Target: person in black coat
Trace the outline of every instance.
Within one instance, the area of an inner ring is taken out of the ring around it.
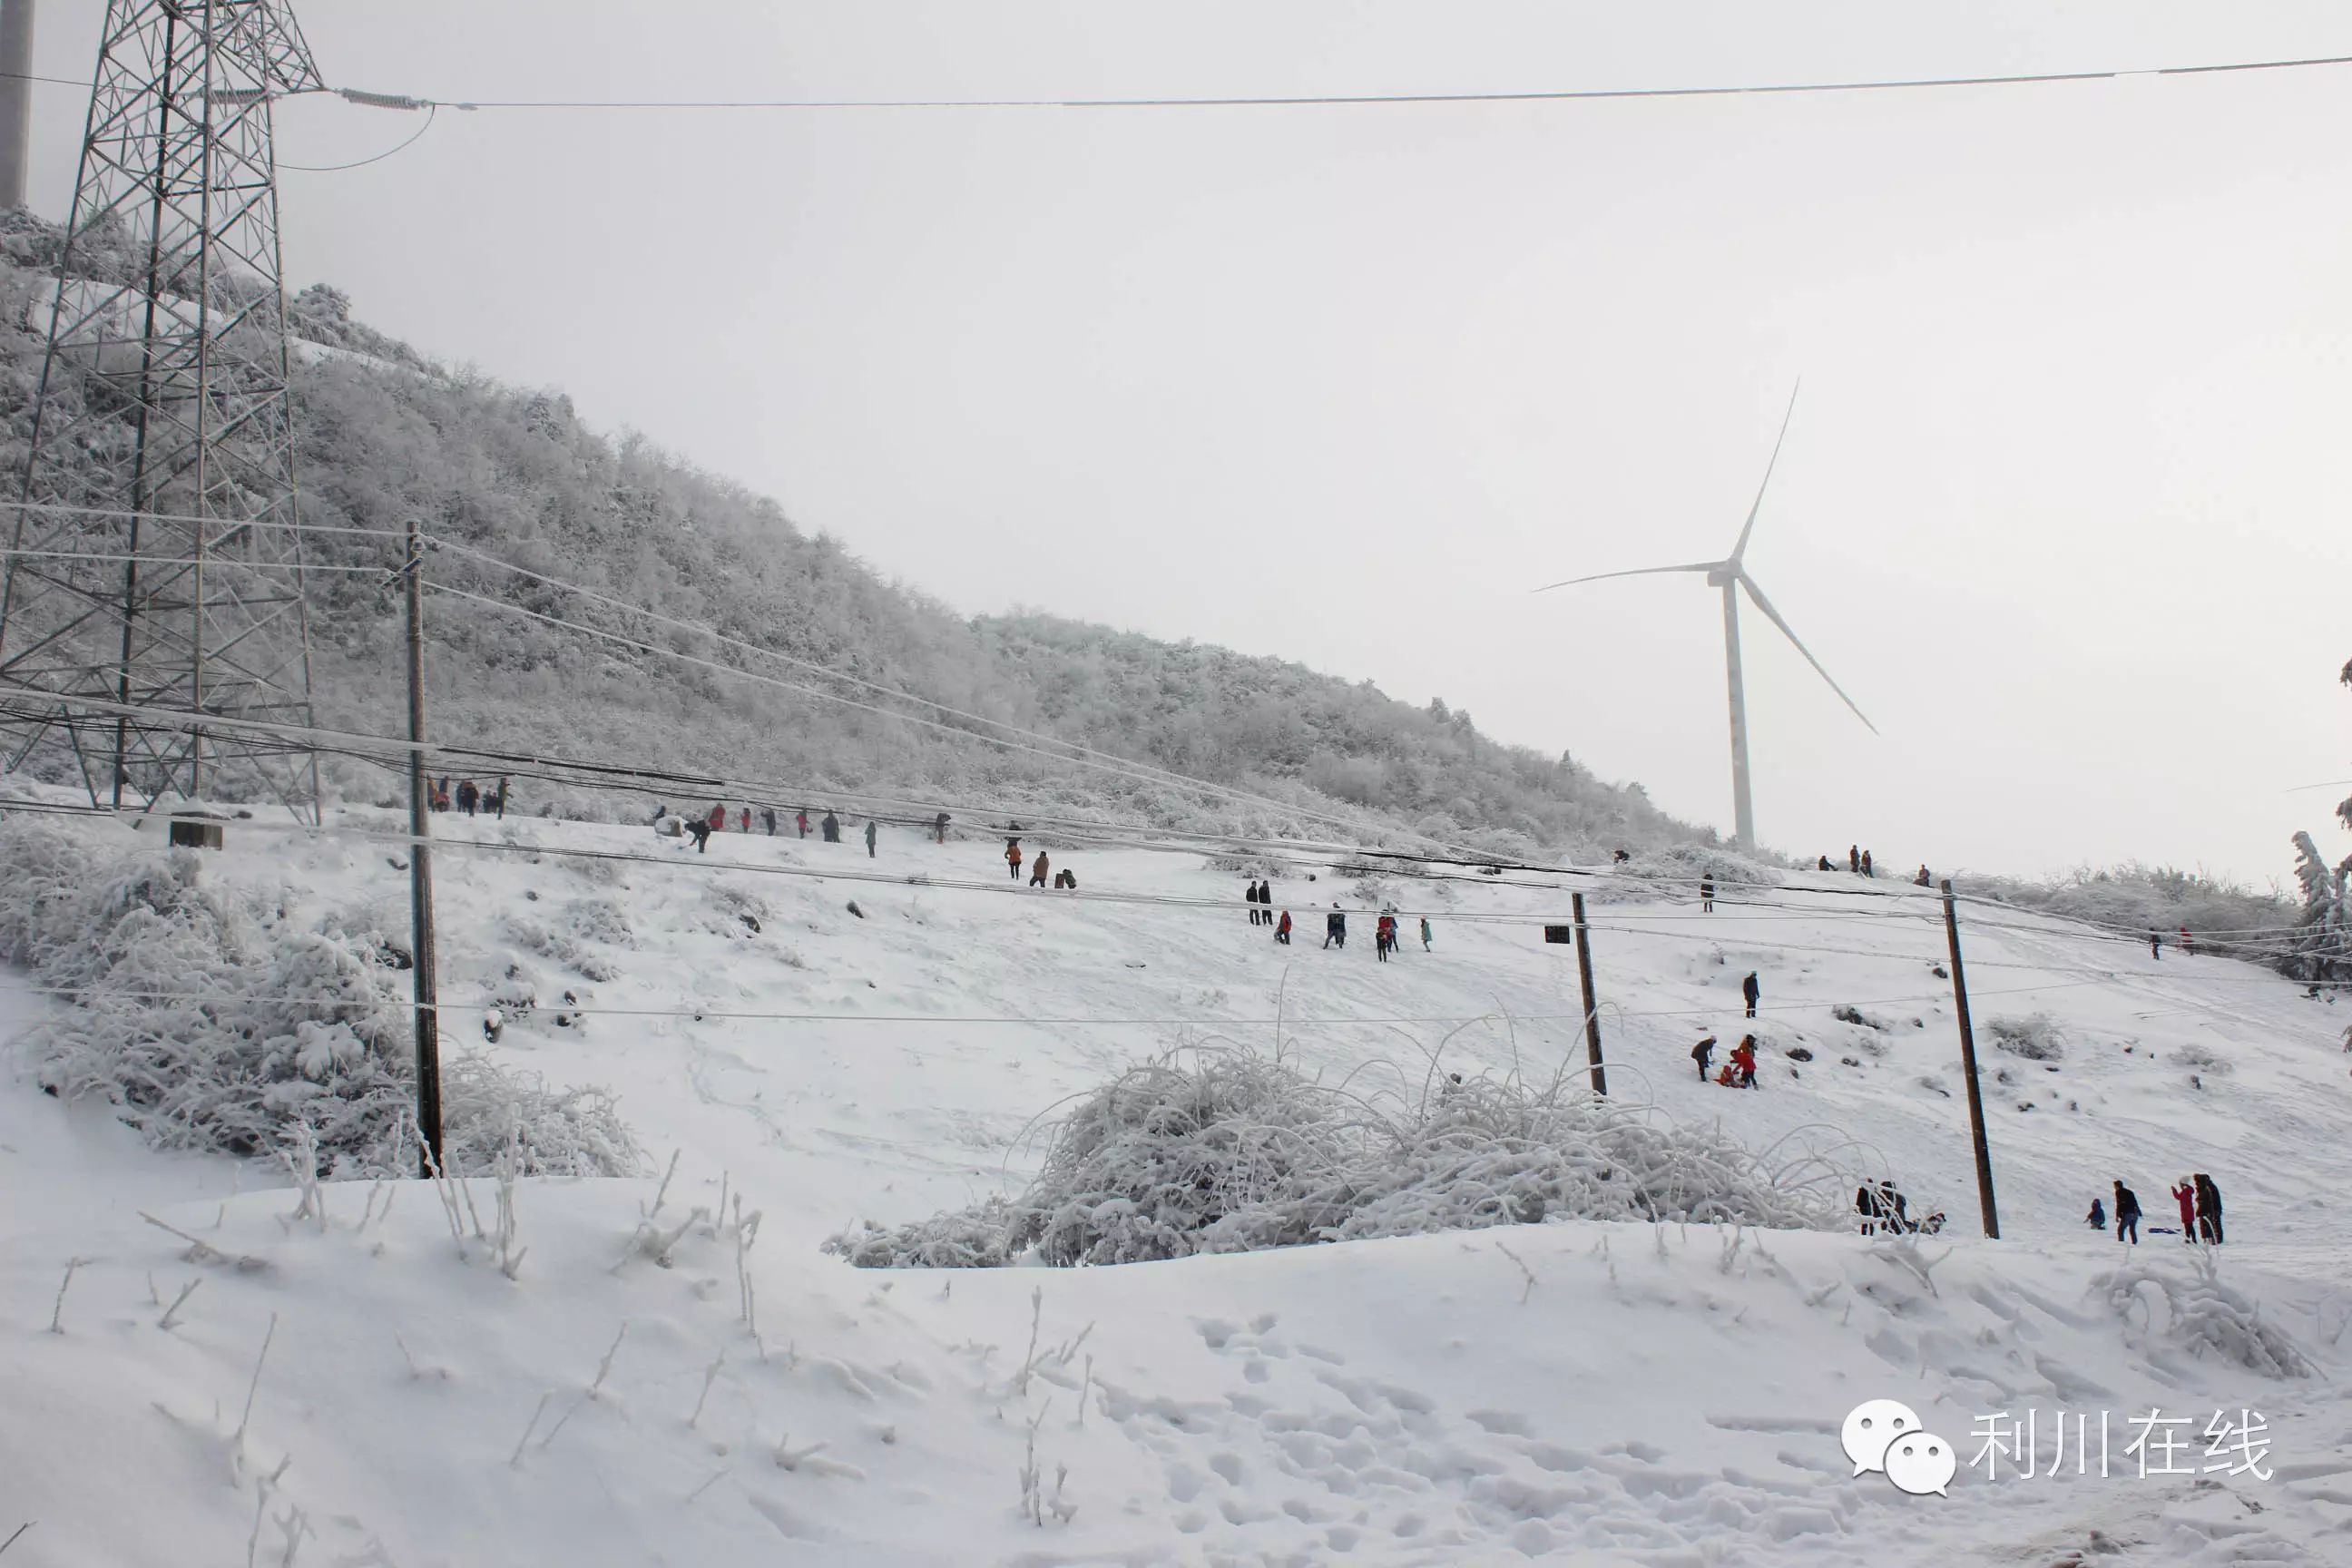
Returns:
[[[2141,1214],[2140,1204],[2132,1191],[2118,1180],[2114,1183],[2115,1206],[2117,1236],[2119,1242],[2127,1239],[2135,1246],[2138,1242],[2137,1227]]]
[[[470,817],[475,815],[480,799],[479,790],[472,779],[465,779],[459,784],[457,797],[460,808]]]
[[[1760,985],[1758,974],[1751,971],[1742,980],[1742,991],[1746,1005],[1746,1016],[1750,1019],[1757,1017],[1757,1009],[1760,997]]]
[[[840,823],[834,812],[828,810],[822,818],[820,825],[822,841],[828,843],[838,843],[840,839]]]
[[[685,831],[695,840],[698,853],[707,853],[707,847],[711,829],[709,823],[706,820],[697,817],[686,819],[684,823]]]
[[[1711,873],[1703,875],[1699,887],[1703,912],[1711,912],[1714,907],[1715,890],[1715,883]]]
[[[1701,1039],[1693,1048],[1691,1054],[1697,1066],[1697,1077],[1703,1084],[1708,1079],[1712,1055],[1717,1044],[1717,1037],[1710,1034]]]
[[[1327,917],[1327,937],[1324,946],[1327,950],[1336,943],[1344,951],[1346,937],[1346,924],[1344,913],[1335,904]]]

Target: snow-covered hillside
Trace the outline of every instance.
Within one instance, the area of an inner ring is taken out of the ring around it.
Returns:
[[[1824,874],[1766,892],[1725,886],[1711,915],[1683,888],[1586,881],[1612,1096],[1769,1149],[1826,1151],[1952,1221],[1922,1240],[1572,1221],[1092,1270],[856,1271],[816,1247],[854,1217],[899,1222],[1018,1186],[1040,1156],[1035,1121],[1134,1061],[1176,1047],[1276,1048],[1364,1095],[1419,1096],[1433,1072],[1543,1077],[1583,1062],[1573,950],[1542,941],[1566,892],[1481,879],[1390,885],[1400,908],[1433,911],[1436,949],[1376,963],[1360,911],[1345,952],[1322,950],[1320,910],[1366,902],[1351,880],[1276,877],[1298,941],[1278,949],[1240,906],[1241,880],[1185,856],[1054,848],[1084,892],[1011,890],[993,840],[824,844],[721,834],[704,855],[641,828],[443,818],[437,867],[448,1037],[479,1039],[483,1006],[530,991],[492,1054],[557,1082],[607,1083],[652,1159],[642,1180],[519,1183],[502,1270],[499,1183],[478,1178],[454,1204],[424,1183],[329,1186],[322,1225],[277,1169],[147,1152],[100,1108],[42,1097],[16,1064],[0,1097],[0,1536],[28,1521],[5,1566],[172,1562],[709,1563],[2336,1563],[2352,1553],[2352,1402],[2345,1396],[2348,1018],[2273,975],[2005,910],[1970,909],[1964,930],[2005,1240],[1980,1242],[1939,910],[1915,889]],[[2026,1479],[1965,1468],[1948,1496],[1909,1497],[1844,1461],[1838,1425],[1859,1401],[1901,1398],[1969,1461],[1987,1417],[2038,1412],[2042,1469],[2058,1415],[2090,1416],[2090,1473]],[[205,874],[280,889],[294,921],[365,911],[399,931],[407,897],[394,816],[354,808],[320,838],[242,823]],[[2135,1253],[2082,1219],[2118,1177],[2168,1226],[2170,1182],[2195,1170],[2221,1182],[2231,1238],[2209,1277],[2177,1235],[2148,1232]],[[1687,1049],[1704,1029],[1735,1041],[1746,973],[1763,984],[1761,1091],[1699,1083]],[[2239,1473],[2206,1431],[2216,1411],[2264,1417],[2269,1479]],[[2063,1039],[2055,1062],[1995,1049],[1990,1023],[2042,1012]],[[9,1036],[58,1003],[14,972],[0,996]],[[2189,1417],[2165,1477],[2131,1422]],[[146,836],[98,820],[78,830],[130,849]]]

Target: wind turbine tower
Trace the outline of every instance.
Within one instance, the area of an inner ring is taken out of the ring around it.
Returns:
[[[1876,735],[1875,727],[1799,638],[1745,568],[1744,556],[1797,402],[1794,390],[1761,484],[1729,556],[1722,560],[1591,574],[1546,585],[1535,593],[1612,578],[1672,573],[1703,573],[1708,584],[1721,591],[1729,715],[1736,843],[1751,850],[1756,845],[1738,616],[1738,595],[1744,589],[1755,606],[1783,634],[1853,713]]]

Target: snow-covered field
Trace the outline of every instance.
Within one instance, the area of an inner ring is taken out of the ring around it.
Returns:
[[[438,831],[509,846],[436,858],[448,1037],[478,1039],[482,1005],[520,985],[540,999],[493,1049],[506,1066],[613,1087],[649,1156],[643,1180],[520,1183],[511,1279],[464,1209],[457,1240],[432,1186],[330,1186],[321,1226],[277,1170],[150,1152],[100,1108],[41,1096],[14,1063],[0,1093],[0,1533],[6,1567],[181,1563],[2153,1563],[2352,1562],[2352,1403],[2345,1390],[2352,1103],[2341,1012],[2244,965],[2147,949],[2014,911],[1969,909],[1965,934],[2005,1240],[1980,1241],[1939,913],[1907,887],[1799,874],[1796,892],[1590,895],[1612,1093],[1766,1148],[1828,1147],[1952,1222],[1915,1247],[1838,1235],[1569,1222],[1091,1270],[856,1271],[816,1247],[853,1217],[898,1222],[1018,1186],[1039,1155],[1032,1121],[1126,1065],[1179,1045],[1276,1047],[1358,1092],[1418,1098],[1433,1071],[1541,1077],[1583,1060],[1572,950],[1541,941],[1566,894],[1477,879],[1391,886],[1402,908],[1435,910],[1435,949],[1377,964],[1360,912],[1345,952],[1322,952],[1320,911],[1352,885],[1278,878],[1297,944],[1279,949],[1197,857],[1071,849],[1085,895],[947,887],[1004,878],[997,843],[884,833],[880,850],[723,834],[704,856],[641,829],[440,818]],[[407,894],[389,815],[353,809],[322,839],[238,824],[209,874],[294,888],[297,918],[363,909],[402,931]],[[1968,1463],[1990,1416],[2038,1417],[2037,1475],[1964,1468],[1947,1496],[1908,1497],[1840,1453],[1840,1421],[1864,1398],[1902,1399]],[[2169,1183],[2193,1170],[2221,1184],[2231,1239],[2208,1278],[2175,1234],[2125,1249],[2082,1215],[2120,1177],[2170,1226]],[[1737,1040],[1742,974],[1763,980],[1761,1092],[1700,1084],[1686,1053],[1702,1029]],[[2040,1012],[2058,1021],[2064,1055],[2047,1064],[1993,1049],[1988,1021]],[[2088,1416],[2088,1473],[2047,1477],[2053,1424]],[[2206,1429],[2264,1419],[2263,1480]],[[0,1033],[59,1005],[0,976]],[[498,1230],[496,1182],[468,1184],[483,1230]],[[2126,1453],[2150,1412],[2188,1422]],[[1093,895],[1233,900],[1223,910]]]

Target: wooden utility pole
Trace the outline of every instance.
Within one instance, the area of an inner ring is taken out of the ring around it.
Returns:
[[[1590,1079],[1595,1094],[1605,1096],[1607,1092],[1604,1059],[1598,1020],[1587,923],[1581,892],[1571,894],[1573,923],[1590,1068]]]
[[[421,540],[414,520],[407,531],[406,587],[407,672],[409,705],[412,906],[412,971],[414,985],[416,1107],[421,1173],[430,1179],[441,1163],[443,1133],[438,1048],[436,968],[429,840],[430,797],[424,748],[425,727]]]
[[[1999,1224],[1954,898],[1951,881],[1946,878],[1940,884],[1957,1011],[1984,1234],[1989,1238],[1999,1239]]]

